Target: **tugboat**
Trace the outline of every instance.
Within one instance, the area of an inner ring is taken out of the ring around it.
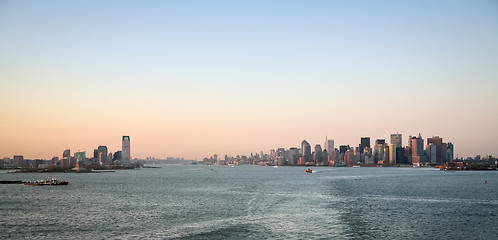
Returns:
[[[305,173],[312,173],[312,170],[308,168],[308,169],[305,170]]]
[[[51,178],[53,179],[42,180],[32,181],[25,182],[24,185],[68,185],[69,182],[67,181],[59,181],[55,178]]]

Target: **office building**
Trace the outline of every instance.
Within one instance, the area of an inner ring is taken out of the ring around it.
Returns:
[[[396,155],[397,151],[396,150],[396,145],[394,144],[390,144],[389,147],[389,162],[390,164],[394,164],[398,163],[395,161],[397,160]]]
[[[71,155],[70,149],[65,149],[67,150],[64,150],[63,154],[63,158],[69,158]]]
[[[310,145],[306,140],[303,140],[301,146],[302,155],[305,163],[307,162],[311,162],[312,160],[311,146]]]
[[[452,143],[450,141],[447,145],[447,155],[446,160],[447,162],[452,163],[454,159],[454,147]]]
[[[335,140],[329,139],[326,137],[324,148],[324,150],[328,150],[327,151],[330,156],[334,151],[334,141]]]
[[[364,153],[364,149],[366,148],[370,148],[370,137],[362,137],[360,141],[360,153]]]
[[[391,142],[389,143],[396,145],[396,147],[402,147],[402,134],[396,133],[395,134],[391,134],[390,136],[390,140]]]
[[[436,164],[441,165],[445,164],[444,163],[443,159],[445,158],[446,150],[447,149],[443,149],[443,139],[438,136],[436,136],[427,139],[427,144],[433,143],[436,147]]]
[[[315,149],[314,156],[313,160],[315,164],[321,164],[323,160],[322,151],[321,145],[320,144],[316,144]]]
[[[104,165],[108,164],[107,158],[108,156],[108,150],[106,146],[99,146],[97,149],[97,157],[99,165]]]
[[[130,137],[128,136],[123,136],[122,141],[122,159],[121,164],[124,165],[130,165],[131,161],[130,144]]]
[[[437,148],[435,144],[431,143],[429,143],[426,147],[426,153],[427,161],[432,164],[436,164],[437,158]]]
[[[22,155],[15,155],[17,156],[13,156],[13,166],[15,167],[24,168],[22,167],[27,167],[27,162],[23,157]]]
[[[295,147],[293,147],[289,149],[288,158],[288,165],[293,166],[298,164],[299,158],[299,149]]]
[[[339,153],[341,154],[345,154],[346,150],[347,151],[349,147],[349,145],[340,145],[339,148]]]

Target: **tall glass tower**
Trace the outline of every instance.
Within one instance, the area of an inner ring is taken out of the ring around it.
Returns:
[[[130,153],[130,137],[128,136],[123,136],[122,141],[122,157],[121,161],[122,165],[130,165],[131,158]]]

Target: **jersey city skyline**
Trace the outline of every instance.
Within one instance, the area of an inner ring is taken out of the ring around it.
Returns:
[[[132,140],[131,157],[180,157],[199,160],[206,156],[247,154],[278,148],[298,147],[304,138],[312,145],[323,144],[326,135],[338,145],[357,145],[362,137],[389,139],[390,133],[403,133],[405,143],[409,135],[440,136],[455,145],[454,156],[498,155],[498,80],[498,4],[494,1],[423,1],[409,2],[387,1],[378,2],[366,1],[261,1],[239,2],[213,1],[92,1],[79,2],[19,0],[0,3],[0,146],[0,157],[50,158],[61,155],[64,149],[91,151],[101,144],[113,151],[122,148],[120,136],[130,136]]]

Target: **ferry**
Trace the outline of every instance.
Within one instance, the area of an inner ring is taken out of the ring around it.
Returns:
[[[24,185],[68,185],[69,182],[67,181],[60,181],[55,178],[51,178],[53,179],[42,180],[32,181],[25,182]]]
[[[312,173],[312,170],[308,168],[308,169],[305,170],[305,173]]]

